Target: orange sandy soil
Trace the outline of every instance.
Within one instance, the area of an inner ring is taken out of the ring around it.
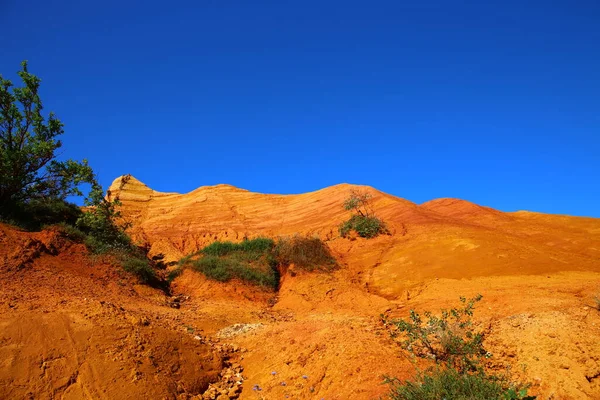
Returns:
[[[182,299],[180,309],[169,307],[172,300],[159,290],[140,286],[107,259],[90,259],[82,245],[71,244],[54,231],[27,233],[0,225],[0,398],[95,399],[197,398],[220,373],[225,355],[207,339],[235,324],[263,324],[250,331],[219,339],[241,349],[233,357],[244,367],[242,399],[377,399],[389,390],[382,382],[384,374],[408,379],[416,373],[412,361],[390,339],[378,316],[406,316],[410,309],[434,311],[457,304],[459,296],[484,295],[475,312],[475,321],[485,333],[485,347],[494,355],[492,369],[510,366],[515,378],[532,383],[530,392],[542,399],[600,398],[600,311],[594,309],[594,297],[600,294],[600,220],[525,212],[505,213],[456,199],[439,199],[420,205],[361,186],[372,194],[375,212],[388,223],[391,234],[374,239],[340,238],[336,226],[349,216],[340,205],[354,186],[339,185],[303,195],[262,195],[223,185],[202,188],[184,195],[155,192],[131,176],[118,178],[110,188],[109,197],[122,200],[124,217],[134,223],[133,238],[149,247],[151,255],[164,254],[167,261],[175,261],[217,239],[237,241],[258,236],[317,235],[328,244],[341,267],[331,274],[307,273],[291,268],[284,274],[279,293],[269,293],[235,282],[224,284],[208,281],[200,274],[187,270],[172,284],[172,294]]]

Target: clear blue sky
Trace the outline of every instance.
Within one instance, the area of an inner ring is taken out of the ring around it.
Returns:
[[[29,59],[30,71],[42,78],[42,98],[47,110],[54,110],[66,125],[63,157],[88,158],[106,188],[116,176],[130,173],[157,190],[187,192],[199,186],[226,183],[254,191],[270,193],[300,193],[344,182],[372,185],[381,190],[420,203],[437,197],[457,197],[510,212],[518,209],[600,217],[600,3],[596,1],[280,1],[82,1],[0,0],[0,73],[13,79],[22,59]]]

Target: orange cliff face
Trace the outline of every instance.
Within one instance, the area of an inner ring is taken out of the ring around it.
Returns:
[[[267,236],[272,237],[298,234],[317,235],[327,243],[341,262],[354,274],[353,278],[373,292],[390,299],[406,296],[409,290],[431,280],[447,278],[462,279],[475,277],[543,274],[564,271],[600,271],[600,223],[599,219],[560,216],[525,212],[506,213],[458,199],[436,199],[420,205],[381,192],[371,187],[342,184],[309,193],[294,195],[275,195],[254,193],[227,185],[201,187],[187,194],[163,193],[154,191],[132,176],[122,176],[115,180],[109,190],[109,198],[120,198],[124,217],[133,223],[132,233],[136,241],[149,244],[151,255],[164,254],[167,261],[174,261],[216,240],[240,241],[245,237]],[[387,224],[392,234],[371,240],[339,238],[338,225],[350,216],[341,206],[351,189],[365,190],[372,195],[373,209]]]
[[[71,242],[55,228],[33,234],[0,224],[0,393],[0,398],[127,399],[166,398],[209,399],[219,398],[375,399],[385,397],[389,387],[381,383],[385,375],[409,380],[416,372],[411,359],[391,339],[379,316],[406,317],[411,309],[435,311],[457,305],[458,296],[484,295],[475,310],[474,323],[484,334],[484,346],[493,356],[488,367],[503,372],[510,365],[515,378],[532,384],[530,392],[540,399],[600,399],[600,312],[594,308],[594,296],[600,296],[600,220],[525,212],[506,213],[457,199],[439,199],[418,205],[365,186],[339,185],[300,195],[269,195],[253,193],[227,185],[203,187],[187,194],[158,193],[129,175],[116,179],[107,195],[121,200],[123,217],[133,223],[133,239],[149,246],[151,255],[163,254],[171,262],[216,240],[238,241],[258,236],[317,235],[329,246],[341,267],[331,273],[309,273],[292,269],[283,274],[276,294],[234,281],[223,283],[208,280],[194,270],[185,270],[165,292],[140,285],[110,258],[90,257],[84,245]],[[352,188],[372,193],[374,212],[387,223],[391,234],[370,239],[338,237],[338,225],[350,216],[341,206]],[[209,385],[219,381],[222,392],[204,393]]]
[[[149,245],[151,255],[162,253],[172,262],[216,240],[238,241],[258,236],[317,235],[329,246],[341,267],[331,274],[286,273],[281,279],[279,291],[269,304],[237,282],[222,284],[208,281],[200,274],[188,270],[172,283],[173,292],[189,297],[194,320],[209,333],[238,322],[265,324],[260,329],[227,339],[248,350],[242,362],[248,385],[259,385],[263,398],[289,398],[371,399],[386,395],[387,387],[381,384],[384,375],[407,379],[415,375],[411,360],[391,342],[380,322],[380,314],[405,317],[410,309],[434,311],[455,306],[459,296],[469,297],[481,293],[485,298],[476,309],[476,322],[485,332],[485,346],[493,355],[495,369],[511,366],[515,378],[532,384],[530,392],[543,398],[579,399],[600,397],[600,313],[593,308],[594,297],[600,294],[600,220],[526,212],[505,213],[458,199],[437,199],[419,205],[368,187],[342,184],[309,193],[294,195],[258,194],[226,185],[202,187],[186,194],[156,192],[131,176],[117,178],[109,190],[109,198],[120,198],[124,217],[133,223],[132,233],[137,241]],[[338,225],[350,216],[341,206],[352,188],[370,192],[375,213],[386,222],[391,234],[369,239],[339,237]],[[239,399],[255,399],[257,393],[245,387]]]

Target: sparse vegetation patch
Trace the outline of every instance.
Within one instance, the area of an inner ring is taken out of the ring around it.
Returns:
[[[288,238],[280,238],[276,243],[273,239],[261,237],[236,243],[227,241],[223,242],[217,241],[207,246],[195,253],[182,258],[178,267],[170,273],[168,279],[171,281],[177,277],[185,267],[190,267],[204,274],[207,278],[223,282],[237,279],[266,288],[277,290],[280,276],[279,267],[281,266],[293,264],[299,268],[311,271],[319,270],[330,271],[336,266],[335,260],[324,243],[319,238],[307,238],[299,236]]]
[[[372,196],[368,193],[356,190],[352,190],[349,196],[344,202],[343,206],[345,210],[349,211],[353,214],[350,219],[340,224],[339,229],[341,237],[347,237],[351,231],[355,231],[360,237],[367,238],[373,238],[381,234],[385,234],[389,233],[385,224],[381,219],[376,216],[373,210],[371,202]]]
[[[414,380],[403,381],[393,378],[385,379],[391,386],[390,398],[395,400],[462,399],[482,400],[486,399],[523,400],[532,400],[536,398],[527,394],[527,386],[512,383],[507,376],[490,374],[485,370],[483,361],[493,356],[483,348],[483,334],[475,329],[472,320],[475,303],[483,298],[479,295],[471,299],[461,298],[462,306],[442,311],[439,316],[426,311],[423,316],[411,309],[408,319],[388,319],[382,316],[383,323],[390,328],[391,336],[398,341],[401,347],[415,357],[430,360],[435,364],[425,371],[420,371]]]
[[[316,237],[310,238],[297,235],[292,237],[279,239],[275,248],[275,255],[279,264],[284,265],[289,265],[294,264],[296,267],[310,271],[317,270],[329,271],[335,268],[337,264],[328,247],[323,241]]]
[[[273,250],[275,243],[272,239],[264,238],[258,238],[250,240],[246,240],[239,243],[217,241],[205,247],[199,251],[182,259],[179,264],[179,268],[172,272],[172,280],[186,265],[204,274],[207,278],[223,282],[237,279],[263,287],[275,290],[279,283],[279,273],[276,260],[273,256]]]

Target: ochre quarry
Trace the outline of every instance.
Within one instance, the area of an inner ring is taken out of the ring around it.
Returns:
[[[278,292],[271,292],[236,281],[226,283],[212,282],[196,271],[186,270],[172,282],[169,294],[142,286],[106,260],[90,257],[82,245],[65,243],[56,232],[25,233],[3,225],[0,234],[0,272],[3,284],[0,288],[0,398],[123,399],[373,399],[384,398],[389,388],[382,383],[384,375],[407,379],[415,375],[413,360],[392,341],[379,316],[406,317],[410,309],[435,311],[456,305],[460,296],[484,295],[475,310],[476,325],[485,332],[485,348],[493,355],[490,367],[502,371],[509,365],[514,378],[531,383],[530,392],[540,399],[600,399],[600,311],[595,308],[594,296],[600,296],[600,219],[522,212],[505,213],[458,199],[436,199],[420,205],[367,187],[343,184],[304,194],[292,195],[258,194],[226,185],[203,187],[186,194],[156,192],[130,175],[114,180],[107,195],[121,201],[123,218],[132,224],[130,232],[137,243],[148,248],[150,257],[162,255],[171,270],[179,259],[217,240],[241,241],[245,238],[303,235],[320,237],[330,248],[340,267],[331,273],[304,272],[293,267],[283,271]],[[389,234],[370,239],[339,236],[338,225],[350,216],[341,206],[353,188],[371,193],[373,210],[388,226]],[[239,380],[241,391],[223,387],[205,394],[207,386],[224,379]]]

